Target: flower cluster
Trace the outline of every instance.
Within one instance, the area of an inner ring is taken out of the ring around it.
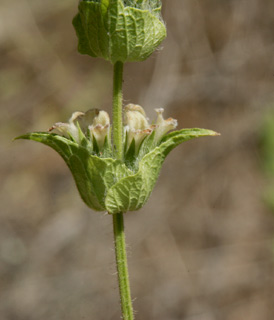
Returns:
[[[85,112],[74,112],[68,122],[69,123],[57,122],[48,131],[59,134],[81,145],[86,144],[87,141],[89,146],[96,153],[100,155],[104,154],[104,147],[110,145],[110,118],[107,112],[97,109],[92,109]],[[147,137],[153,134],[153,145],[154,147],[158,145],[163,137],[167,132],[176,128],[177,126],[177,120],[172,118],[164,119],[163,116],[164,108],[154,109],[157,113],[157,118],[154,124],[150,124],[144,110],[141,106],[133,104],[129,104],[125,106],[124,121],[124,149],[126,154],[131,150],[136,158],[142,144]]]
[[[89,142],[89,146],[93,146],[94,151],[102,151],[105,145],[109,143],[110,123],[110,119],[108,113],[102,110],[96,109],[91,109],[84,113],[78,111],[73,113],[71,117],[67,123],[58,122],[53,125],[48,131],[57,133],[62,135],[70,139],[79,144],[83,144],[83,140]]]
[[[105,111],[94,109],[84,112],[75,112],[67,123],[57,122],[46,132],[35,132],[22,135],[17,139],[27,139],[42,143],[56,150],[67,164],[73,176],[82,199],[89,207],[97,211],[106,211],[112,214],[138,210],[146,203],[154,187],[166,156],[177,146],[183,142],[200,137],[218,135],[213,131],[199,128],[183,129],[167,133],[177,126],[177,121],[171,118],[163,119],[163,109],[156,109],[158,119],[150,125],[142,106],[130,104],[125,107],[124,114],[124,161],[115,158],[110,138],[111,128],[109,115]]]
[[[176,128],[177,126],[177,120],[172,118],[164,119],[162,113],[163,115],[164,110],[163,108],[155,109],[157,113],[157,118],[155,124],[149,124],[148,119],[143,108],[138,105],[130,104],[125,107],[125,139],[126,153],[130,148],[130,146],[134,145],[134,149],[135,155],[137,155],[141,145],[145,138],[149,136],[153,133],[154,134],[153,139],[154,142],[153,145],[156,146],[167,132]]]

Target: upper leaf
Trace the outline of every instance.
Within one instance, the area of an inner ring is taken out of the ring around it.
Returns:
[[[89,55],[93,57],[101,57],[114,63],[118,61],[124,62],[141,61],[149,57],[166,36],[166,28],[160,16],[161,5],[160,1],[152,0],[133,0],[125,1],[119,0],[83,1],[79,1],[79,12],[74,19],[73,23],[79,40],[78,49],[80,53]]]

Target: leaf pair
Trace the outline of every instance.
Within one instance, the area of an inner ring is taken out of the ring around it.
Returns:
[[[60,154],[68,166],[73,176],[80,194],[84,202],[91,208],[97,211],[106,211],[112,214],[130,211],[141,209],[148,199],[153,189],[158,177],[165,158],[171,150],[181,143],[194,138],[218,135],[214,131],[203,129],[183,129],[181,130],[172,132],[164,137],[159,145],[146,152],[141,158],[136,159],[135,169],[129,168],[119,160],[108,158],[102,158],[92,154],[84,147],[64,137],[51,133],[40,132],[23,135],[16,139],[25,139],[40,142],[52,148]]]

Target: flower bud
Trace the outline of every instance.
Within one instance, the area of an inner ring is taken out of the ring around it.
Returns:
[[[79,12],[74,18],[73,23],[79,41],[78,46],[78,51],[82,54],[86,54],[95,57],[100,57],[110,61],[114,64],[118,61],[125,62],[141,61],[147,59],[154,51],[166,36],[166,29],[161,17],[161,1],[157,0],[80,0],[78,8]]]
[[[93,122],[88,128],[90,130],[90,134],[94,136],[100,151],[103,147],[105,142],[105,139],[108,138],[110,126],[110,120],[109,116],[107,112],[100,110],[102,111],[99,111],[98,115],[94,117]]]

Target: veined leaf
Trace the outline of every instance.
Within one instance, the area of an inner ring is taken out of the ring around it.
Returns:
[[[106,211],[105,204],[105,198],[109,188],[113,186],[119,180],[132,173],[121,161],[110,158],[99,158],[98,156],[92,155],[86,149],[74,142],[56,134],[48,133],[39,132],[35,133],[30,133],[19,137],[16,139],[25,139],[40,142],[52,148],[60,154],[68,166],[73,175],[76,184],[83,201],[91,208],[97,211]]]
[[[84,202],[91,208],[98,211],[107,211],[111,214],[136,210],[140,209],[147,201],[153,189],[158,177],[165,158],[171,150],[181,143],[194,138],[217,135],[214,131],[202,129],[181,129],[183,130],[173,132],[165,136],[159,146],[155,147],[145,155],[133,166],[135,171],[130,170],[126,165],[119,160],[108,158],[101,158],[92,154],[84,147],[64,137],[51,133],[30,133],[19,137],[16,139],[25,139],[37,141],[49,146],[60,154],[68,166],[72,173],[80,194]]]
[[[169,152],[181,143],[191,139],[206,136],[210,136],[219,135],[215,132],[210,130],[193,128],[195,129],[183,129],[179,131],[175,131],[165,136],[160,145],[152,150],[141,159],[137,173],[124,178],[110,188],[107,195],[105,202],[106,207],[109,212],[114,213],[132,211],[140,209],[147,201],[152,191],[157,180],[164,161]]]
[[[160,1],[147,1],[136,3],[133,7],[121,0],[102,0],[101,2],[97,1],[79,1],[79,12],[74,19],[73,23],[79,40],[78,49],[80,53],[89,55],[93,57],[101,57],[114,63],[118,61],[124,62],[131,61],[142,61],[149,57],[166,36],[166,28],[160,17],[160,12],[161,8]]]

